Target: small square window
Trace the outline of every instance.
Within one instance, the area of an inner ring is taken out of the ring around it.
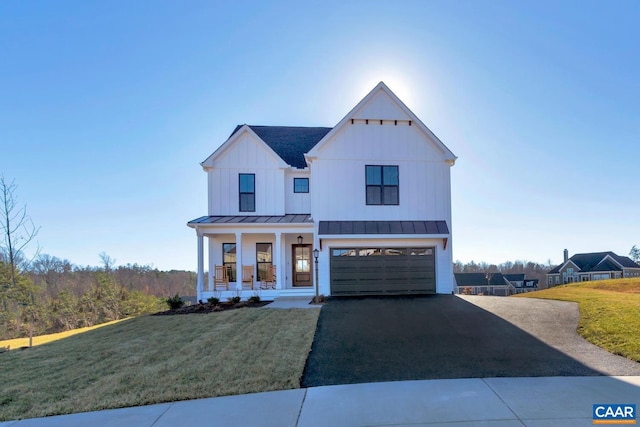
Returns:
[[[309,193],[309,179],[307,178],[294,178],[294,193]]]

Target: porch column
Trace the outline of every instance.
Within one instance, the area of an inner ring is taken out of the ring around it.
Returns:
[[[242,233],[237,232],[235,236],[236,236],[236,289],[241,290],[242,288]]]
[[[274,260],[274,264],[276,267],[276,289],[283,289],[284,285],[283,281],[285,276],[284,273],[281,260],[283,259],[282,254],[282,245],[281,232],[275,232],[275,241]]]
[[[214,247],[215,243],[212,238],[208,238],[208,290],[214,290],[214,277],[215,271],[214,252],[215,248]]]
[[[203,249],[203,235],[197,230],[197,290],[197,296],[198,300],[202,298],[202,294],[204,283],[204,275],[203,268],[204,270]]]

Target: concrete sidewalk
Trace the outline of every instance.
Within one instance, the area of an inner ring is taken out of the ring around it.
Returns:
[[[210,426],[293,426],[304,427],[327,426],[386,426],[390,425],[469,426],[586,426],[592,424],[592,405],[598,403],[633,403],[640,407],[640,376],[612,377],[588,377],[489,378],[387,382],[330,386],[187,401],[0,423],[0,427],[84,427],[123,426],[142,427]]]

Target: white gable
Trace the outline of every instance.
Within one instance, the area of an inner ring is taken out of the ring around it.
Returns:
[[[284,168],[288,167],[284,161],[247,125],[244,125],[200,165],[205,169],[231,167],[238,168]]]
[[[255,175],[255,214],[262,215],[283,215],[285,206],[284,181],[284,171],[289,167],[266,143],[253,132],[249,126],[244,125],[210,156],[202,164],[203,169],[208,172],[209,215],[240,215],[239,206],[238,184],[239,174],[249,173]]]
[[[380,90],[375,92],[373,97],[357,111],[348,118],[361,119],[367,119],[374,120],[378,119],[393,120],[411,120],[412,118],[398,105],[394,101],[385,91]]]
[[[419,132],[422,139],[440,153],[440,160],[447,161],[450,166],[454,164],[456,157],[415,115],[384,83],[381,82],[366,96],[306,155],[307,161],[311,161],[336,140],[336,136],[348,127],[357,124],[364,124],[370,126],[391,126],[395,127],[404,126],[413,127],[411,133]]]

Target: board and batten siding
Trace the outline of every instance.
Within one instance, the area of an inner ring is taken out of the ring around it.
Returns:
[[[285,215],[285,192],[284,171],[280,166],[277,157],[265,147],[263,143],[255,140],[253,136],[245,132],[240,138],[216,159],[212,168],[208,172],[208,215]],[[255,212],[239,212],[239,177],[241,173],[255,174]]]
[[[311,164],[312,181],[311,185],[313,214],[315,218],[326,220],[406,220],[431,219],[446,220],[450,226],[451,220],[450,167],[445,161],[443,152],[428,141],[418,127],[405,124],[356,124],[348,124],[325,145]],[[397,165],[399,169],[399,205],[366,206],[365,165]]]
[[[309,181],[309,193],[294,193],[294,178],[306,178],[310,180],[310,174],[308,170],[305,171],[289,170],[285,174],[285,212],[293,214],[302,213],[311,213],[311,183]]]

